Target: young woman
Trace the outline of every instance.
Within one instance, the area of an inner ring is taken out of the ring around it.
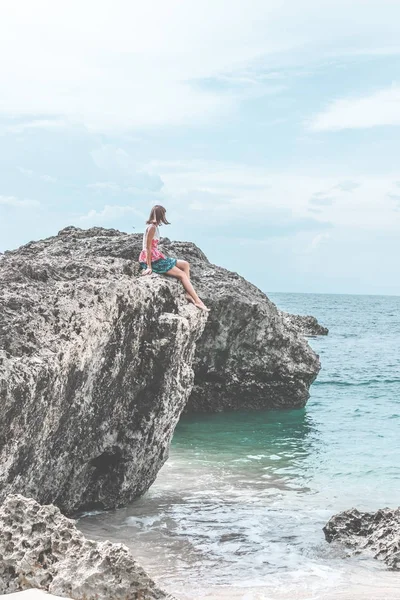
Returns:
[[[181,281],[186,292],[186,298],[201,310],[209,311],[195,291],[190,281],[190,266],[188,262],[184,260],[178,260],[174,258],[166,257],[162,254],[158,248],[158,244],[160,239],[159,224],[170,224],[166,218],[166,210],[163,206],[155,205],[152,209],[149,217],[143,239],[143,246],[139,258],[140,267],[144,270],[142,275],[147,275],[153,273],[163,274],[177,278]]]

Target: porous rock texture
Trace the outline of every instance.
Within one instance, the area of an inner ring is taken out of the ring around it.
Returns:
[[[310,337],[323,336],[328,335],[329,331],[328,329],[320,324],[314,316],[308,315],[295,315],[283,312],[282,311],[282,315],[286,322],[291,325],[298,329],[304,336]]]
[[[10,493],[20,493],[44,503],[55,503],[68,515],[81,508],[95,507],[108,508],[125,505],[148,489],[167,457],[172,434],[192,388],[193,380],[192,364],[196,341],[203,331],[206,314],[187,302],[177,280],[159,277],[134,277],[138,272],[136,249],[132,247],[132,236],[109,230],[67,228],[55,237],[32,243],[0,256],[0,500]]]
[[[195,360],[195,384],[186,410],[203,412],[232,410],[299,408],[305,405],[309,397],[309,388],[319,372],[320,366],[318,357],[308,344],[298,323],[302,322],[302,318],[292,322],[259,289],[237,274],[210,263],[202,252],[192,243],[163,240],[163,247],[167,254],[189,260],[192,267],[192,279],[201,297],[211,309],[204,333],[198,342]]]
[[[112,543],[108,541],[100,542],[89,540],[75,527],[74,521],[63,516],[58,508],[53,505],[41,505],[32,499],[17,495],[8,495],[0,509],[0,593],[9,593],[31,588],[36,588],[77,600],[149,600],[174,599],[156,586],[134,559],[125,545]]]
[[[97,228],[86,230],[68,226],[56,236],[29,244],[0,256],[0,394],[2,405],[0,416],[0,500],[10,493],[20,493],[44,503],[55,503],[68,515],[81,508],[122,506],[147,490],[167,457],[169,444],[176,424],[186,403],[190,411],[213,411],[304,407],[309,396],[309,388],[321,366],[303,335],[260,290],[235,273],[211,264],[193,243],[162,241],[164,253],[191,261],[193,281],[212,313],[208,316],[186,301],[180,282],[160,275],[140,277],[137,259],[142,246],[142,235]]]
[[[335,541],[342,544],[356,553],[366,552],[373,555],[376,559],[384,561],[389,568],[395,570],[400,570],[400,508],[392,509],[387,508],[372,512],[361,512],[356,509],[345,511],[332,517],[323,529],[327,542]]]

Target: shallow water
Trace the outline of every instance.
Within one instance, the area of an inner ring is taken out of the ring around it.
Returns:
[[[325,543],[322,527],[333,513],[354,506],[368,510],[399,504],[400,456],[399,428],[400,412],[400,297],[269,294],[279,307],[292,312],[313,314],[330,329],[330,336],[311,340],[311,344],[320,355],[323,368],[311,391],[311,399],[303,411],[218,414],[183,418],[176,431],[169,459],[149,493],[125,509],[104,513],[89,514],[79,519],[78,526],[90,537],[124,542],[160,584],[180,599],[284,600],[383,598],[400,599],[400,574],[386,571],[383,565],[368,557],[347,557],[342,548]]]

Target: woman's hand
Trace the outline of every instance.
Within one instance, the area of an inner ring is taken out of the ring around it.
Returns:
[[[148,275],[152,274],[152,269],[148,267],[142,274],[142,276]]]

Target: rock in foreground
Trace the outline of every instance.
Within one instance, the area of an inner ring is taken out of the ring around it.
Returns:
[[[327,542],[337,541],[357,553],[367,552],[372,554],[374,558],[384,561],[390,569],[400,570],[400,508],[392,509],[385,508],[373,513],[361,512],[356,509],[346,511],[332,517],[323,529]]]
[[[20,495],[9,495],[0,509],[0,593],[9,593],[30,588],[38,588],[60,596],[72,597],[76,600],[152,600],[173,599],[155,585],[133,558],[126,545],[88,540],[76,528],[73,521],[63,516],[57,507],[52,505],[42,506],[32,499],[27,499]]]
[[[0,500],[10,493],[20,493],[43,503],[54,503],[69,515],[78,509],[92,507],[109,508],[125,505],[148,489],[167,457],[173,431],[186,404],[193,385],[193,359],[196,341],[203,331],[206,315],[185,300],[182,287],[177,281],[156,276],[143,278],[137,277],[136,255],[131,236],[110,230],[81,231],[71,228],[52,238],[32,243],[0,257]]]

